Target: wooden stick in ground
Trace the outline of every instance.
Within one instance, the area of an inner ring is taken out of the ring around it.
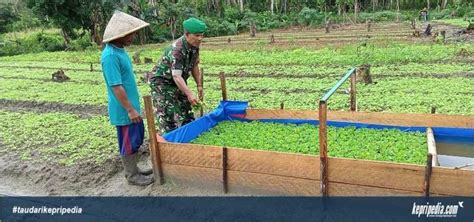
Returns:
[[[283,110],[284,108],[284,102],[281,102],[280,105],[280,109]]]
[[[157,141],[155,124],[153,108],[152,107],[151,96],[144,96],[143,98],[144,100],[146,120],[147,122],[149,137],[150,141],[149,142],[149,147],[151,155],[153,170],[154,177],[156,182],[157,180],[161,186],[164,182],[164,178],[162,170],[161,160],[160,155],[159,144]]]
[[[427,160],[425,170],[425,176],[424,185],[424,189],[423,189],[425,197],[429,197],[430,189],[430,180],[432,172],[432,157],[433,157],[429,152],[427,155]]]
[[[203,80],[204,70],[202,67],[200,70],[200,83],[202,84],[199,86],[203,89]],[[204,90],[198,92],[198,96],[200,101],[203,102],[204,97],[203,96],[203,91]],[[200,116],[202,117],[204,112],[203,108],[204,108],[201,104],[200,111]]]
[[[353,111],[357,111],[356,94],[356,73],[358,73],[354,71],[350,78],[350,110]]]
[[[432,166],[439,166],[439,162],[438,161],[436,145],[432,128],[428,127],[426,130],[427,137],[428,153],[430,153],[432,156]]]
[[[227,155],[227,147],[223,147],[222,152],[222,176],[223,188],[223,192],[226,193],[228,192],[228,184],[227,167],[228,158]]]
[[[322,196],[328,196],[328,175],[327,168],[328,170],[327,148],[327,106],[325,102],[320,102],[319,105],[319,137],[320,159],[320,172],[321,188],[321,192]]]
[[[227,96],[226,81],[224,72],[220,72],[219,75],[221,84],[222,96],[223,101],[226,101],[227,100]]]

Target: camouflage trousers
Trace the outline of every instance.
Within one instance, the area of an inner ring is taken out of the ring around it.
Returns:
[[[169,132],[194,120],[195,119],[192,110],[191,104],[188,100],[186,95],[180,90],[176,86],[167,84],[157,83],[152,81],[150,84],[151,88],[151,94],[153,102],[154,110],[156,117],[156,122],[159,127],[157,130],[162,134]]]

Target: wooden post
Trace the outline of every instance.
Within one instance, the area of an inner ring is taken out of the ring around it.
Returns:
[[[200,86],[202,89],[202,91],[199,91],[198,94],[199,100],[201,101],[200,114],[201,118],[203,116],[204,112],[203,108],[202,103],[204,99],[203,90],[203,81],[204,77],[203,79],[204,72],[202,67],[200,70],[200,80],[201,84]]]
[[[223,188],[223,192],[226,193],[228,192],[228,184],[227,167],[228,158],[227,155],[227,147],[223,147],[222,152],[222,178]]]
[[[425,197],[429,197],[430,189],[430,181],[432,170],[432,157],[431,153],[428,153],[427,156],[427,160],[425,170],[424,190],[424,193]]]
[[[350,110],[353,111],[357,111],[356,94],[356,71],[354,71],[350,78]]]
[[[370,20],[366,20],[367,30],[367,32],[371,32],[371,21]]]
[[[283,110],[284,108],[284,102],[281,102],[280,105],[280,109]]]
[[[229,37],[227,41],[230,45],[231,42],[231,38]]]
[[[155,181],[157,181],[161,186],[164,182],[164,178],[162,170],[161,160],[160,155],[159,144],[157,141],[155,124],[153,108],[152,107],[151,96],[144,96],[143,98],[144,100],[146,120],[147,122],[149,137],[150,141],[149,142],[149,147],[151,155],[153,170]]]
[[[90,72],[91,72],[95,71],[93,69],[93,63],[91,61],[90,66]]]
[[[320,158],[320,171],[321,189],[321,193],[323,197],[328,196],[328,174],[327,170],[328,168],[327,150],[327,106],[325,102],[320,101],[319,106],[319,136]]]
[[[439,162],[438,161],[436,145],[432,128],[428,127],[426,130],[427,137],[428,153],[430,153],[432,156],[432,166],[439,166]]]
[[[221,83],[222,97],[222,98],[225,102],[227,99],[227,94],[226,83],[225,76],[224,72],[220,72],[219,75]]]

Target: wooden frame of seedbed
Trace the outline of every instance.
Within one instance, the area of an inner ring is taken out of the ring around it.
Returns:
[[[156,181],[161,185],[166,181],[185,185],[218,190],[247,195],[283,195],[332,196],[373,196],[390,195],[419,196],[426,195],[474,196],[474,170],[456,169],[437,166],[433,133],[427,132],[428,147],[432,153],[427,152],[427,166],[377,161],[327,157],[327,138],[325,134],[325,123],[327,119],[334,121],[357,122],[401,126],[413,126],[432,127],[451,127],[474,128],[474,116],[430,114],[409,114],[362,112],[327,111],[326,101],[329,97],[321,98],[319,111],[247,109],[245,119],[304,119],[320,121],[320,156],[275,152],[192,144],[172,143],[164,141],[156,132],[153,110],[150,97],[145,95],[145,111],[147,120],[153,169]],[[351,78],[353,95],[351,108],[355,109],[355,71],[351,69],[344,77]],[[222,90],[224,101],[227,96],[224,77],[221,73]]]

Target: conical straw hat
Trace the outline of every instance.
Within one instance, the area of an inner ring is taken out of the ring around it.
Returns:
[[[103,38],[103,43],[109,42],[113,40],[121,38],[129,34],[139,30],[149,25],[149,24],[137,18],[123,12],[119,11],[115,11],[112,17],[108,23],[105,30]]]

